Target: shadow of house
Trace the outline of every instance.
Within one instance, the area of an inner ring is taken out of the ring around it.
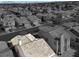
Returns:
[[[74,49],[78,50],[79,48],[79,26],[75,26],[77,27],[72,27],[74,28],[70,29],[71,33],[76,37],[72,37],[71,40],[71,47]],[[73,45],[73,43],[74,43],[74,44]]]
[[[71,42],[70,45],[71,43],[71,48],[75,50],[76,52],[75,51],[73,56],[78,57],[79,57],[79,26],[77,26],[73,27],[71,30],[70,28],[71,33],[75,36],[72,36],[71,41]]]
[[[77,50],[74,54],[73,56],[75,57],[79,57],[79,50]]]
[[[0,36],[0,41],[9,41],[9,40],[17,35],[17,33],[9,33],[11,34],[6,34],[2,36]]]
[[[8,41],[17,35],[24,35],[28,33],[30,33],[34,34],[38,32],[38,30],[39,32],[38,27],[36,27],[29,29],[25,29],[21,31],[18,31],[9,33],[5,33],[5,35],[1,35],[0,37],[0,41]]]

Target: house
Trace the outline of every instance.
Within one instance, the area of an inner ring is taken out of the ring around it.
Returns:
[[[47,22],[52,20],[52,16],[53,17],[55,16],[51,13],[39,13],[35,15],[39,18],[40,18],[42,22]]]
[[[47,7],[47,12],[50,13],[52,12],[52,8],[51,7]]]
[[[25,15],[28,16],[32,16],[32,12],[28,10],[26,12],[25,10]]]
[[[53,56],[56,56],[56,54],[54,52],[50,47],[45,41],[43,38],[35,38],[32,34],[26,34],[26,35],[21,36],[20,35],[13,38],[12,38],[11,41],[8,42],[12,42],[12,44],[15,46],[15,49],[17,53],[20,57],[53,57]],[[17,44],[14,41],[17,41]],[[18,40],[18,41],[17,40]],[[43,53],[42,53],[43,52]]]
[[[57,54],[62,54],[70,49],[70,43],[71,35],[69,31],[66,31],[64,27],[60,26],[50,27],[52,26],[40,26],[39,29],[40,30],[38,34],[39,36],[44,38],[46,41]]]
[[[72,10],[65,11],[61,10],[54,10],[56,11],[51,11],[56,14],[61,14],[62,16],[63,21],[65,21],[73,18],[71,15],[75,12]]]
[[[10,32],[8,31],[11,30],[16,29],[15,24],[14,17],[16,17],[12,14],[10,15],[5,15],[3,19],[1,21],[4,28],[6,32]]]
[[[77,22],[65,22],[67,23],[63,23],[62,25],[69,28],[74,27],[79,25]]]
[[[22,20],[22,24],[23,24],[25,28],[30,29],[28,28],[32,28],[32,26],[28,20],[26,20],[28,19],[24,17],[20,17],[20,20]]]
[[[36,16],[41,19],[42,17],[46,17],[47,15],[47,13],[37,13]]]
[[[21,17],[19,18],[18,18],[15,20],[17,27],[21,27],[22,26],[26,28],[27,28],[27,29],[32,27],[30,23],[27,19],[26,17]]]
[[[55,53],[54,52],[43,39],[39,39],[39,40],[34,41],[24,45],[20,46],[16,46],[16,50],[17,48],[19,50],[19,54],[24,56],[21,57],[49,57],[53,56],[51,57],[55,56]],[[41,43],[41,44],[40,45],[40,43]],[[23,54],[22,55],[22,53],[23,53]]]
[[[27,19],[35,26],[40,26],[41,24],[40,25],[41,21],[42,20],[37,17],[38,16],[31,15],[33,16],[28,16]]]

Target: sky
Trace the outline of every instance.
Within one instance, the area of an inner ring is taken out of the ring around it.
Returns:
[[[52,0],[0,0],[0,3],[32,3],[45,2],[55,2]]]
[[[4,1],[54,1],[52,0],[1,0]]]
[[[27,2],[27,3],[34,3],[35,2],[36,3],[37,2],[77,1],[77,0],[0,0],[0,3],[26,3]],[[78,0],[79,1],[79,0]]]

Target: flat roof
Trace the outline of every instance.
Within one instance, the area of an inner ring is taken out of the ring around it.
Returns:
[[[31,57],[47,57],[52,55],[53,56],[56,54],[54,52],[50,47],[44,40],[45,39],[40,39],[35,41],[34,41],[27,44],[21,46],[22,51],[24,54],[24,56]]]

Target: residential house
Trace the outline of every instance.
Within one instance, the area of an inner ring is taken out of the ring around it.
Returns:
[[[21,17],[19,18],[18,18],[15,20],[17,27],[23,27],[27,28],[27,29],[32,27],[30,23],[27,19],[26,17]]]
[[[27,35],[20,36],[20,35],[15,37],[11,39],[12,40],[8,42],[12,42],[12,43],[15,47],[16,52],[17,52],[20,57],[51,57],[56,56],[56,55],[52,49],[50,47],[45,41],[44,39],[40,38],[35,38],[33,35],[29,34],[25,34]],[[17,43],[15,43],[16,40]],[[43,53],[42,54],[42,52],[43,52]]]
[[[38,16],[31,15],[33,16],[28,16],[27,18],[32,24],[32,25],[36,26],[40,26],[41,24],[40,25],[41,21],[42,20],[37,17]]]
[[[16,29],[15,24],[14,17],[16,17],[12,14],[10,15],[5,15],[3,19],[1,21],[4,28],[6,32],[10,32],[8,31],[11,30]]]
[[[62,54],[70,49],[70,43],[71,35],[69,31],[66,31],[64,27],[60,26],[50,27],[52,26],[40,26],[39,29],[40,30],[38,34],[39,36],[44,38],[46,41],[57,54]]]

